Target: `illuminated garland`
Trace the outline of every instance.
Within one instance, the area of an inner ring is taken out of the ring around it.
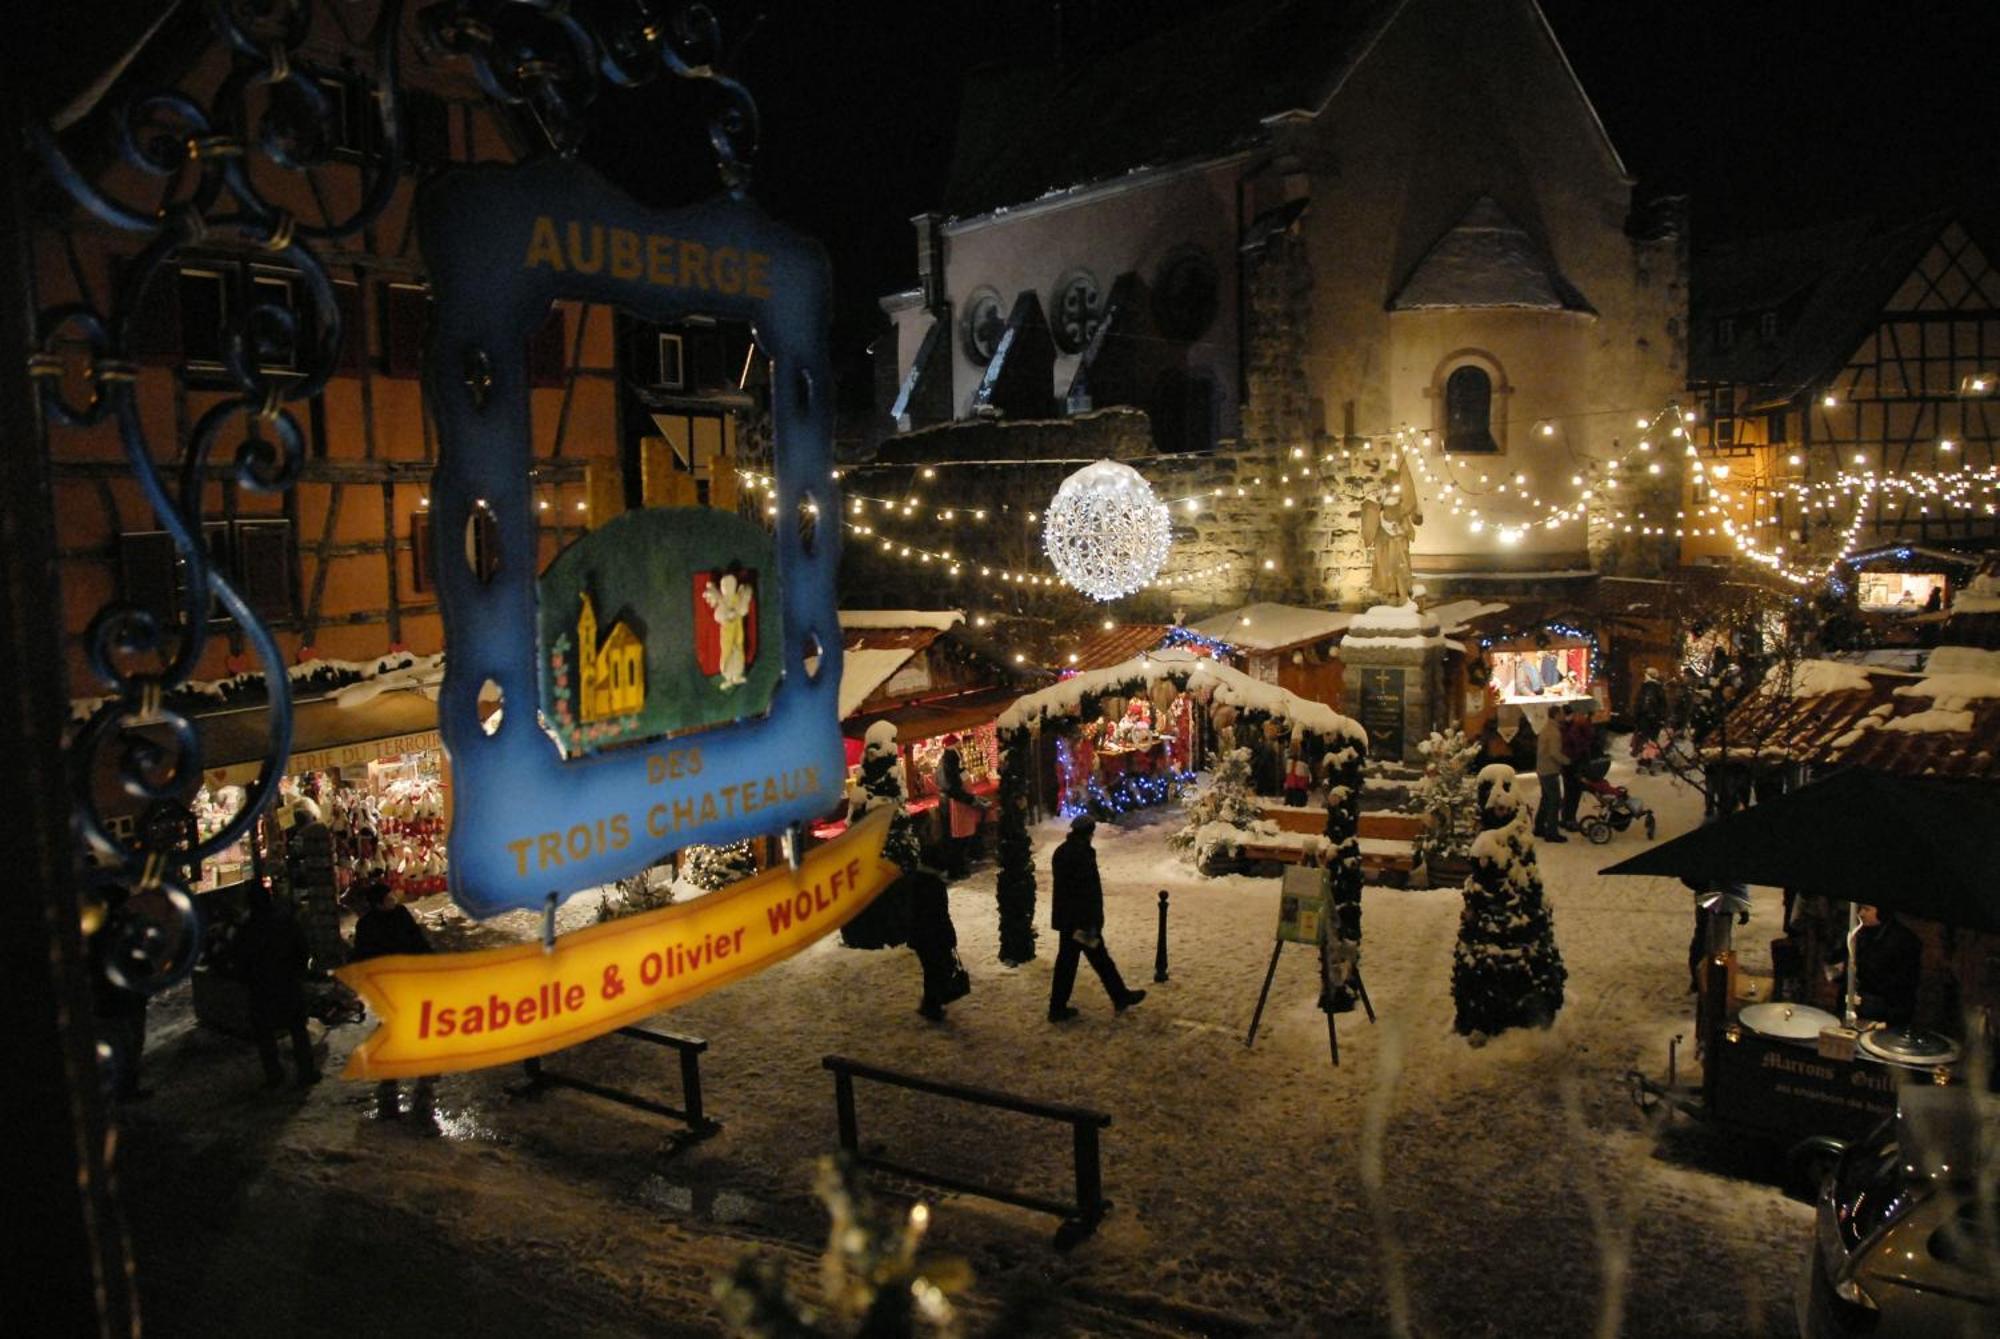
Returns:
[[[1161,643],[1161,648],[1187,648],[1202,652],[1217,660],[1226,661],[1237,654],[1237,648],[1221,639],[1208,636],[1183,625],[1175,625],[1168,630]]]

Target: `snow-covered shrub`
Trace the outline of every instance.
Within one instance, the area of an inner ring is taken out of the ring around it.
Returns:
[[[1170,844],[1199,867],[1206,868],[1217,853],[1218,846],[1227,840],[1229,828],[1246,829],[1263,820],[1263,807],[1251,791],[1251,752],[1244,747],[1224,753],[1207,783],[1183,803],[1187,819],[1183,827],[1169,838]]]
[[[1416,841],[1417,854],[1428,864],[1440,859],[1463,859],[1468,855],[1472,839],[1478,829],[1477,806],[1473,768],[1480,751],[1478,742],[1469,739],[1456,727],[1447,733],[1433,732],[1417,747],[1427,760],[1425,774],[1415,785],[1411,798],[1413,807],[1429,821]]]
[[[1036,898],[1036,881],[1027,824],[1032,754],[1031,733],[1026,727],[1015,726],[1000,732],[1001,762],[998,795],[1000,809],[997,848],[998,867],[996,897],[999,926],[999,958],[1005,965],[1019,965],[1036,957],[1034,917]]]
[[[1464,902],[1452,973],[1456,1030],[1479,1041],[1516,1026],[1549,1026],[1562,1005],[1566,972],[1557,946],[1536,863],[1527,810],[1515,791],[1513,768],[1498,763],[1481,770],[1475,783],[1482,831],[1470,843],[1473,871],[1464,885]]]
[[[1333,933],[1351,950],[1342,957],[1358,966],[1361,935],[1361,898],[1364,876],[1358,837],[1364,759],[1362,748],[1350,740],[1337,741],[1320,762],[1326,784],[1325,856],[1332,870]],[[1325,1005],[1335,1013],[1353,1009],[1359,995],[1354,976],[1350,971],[1334,983]]]
[[[672,905],[677,900],[673,883],[663,880],[655,882],[650,871],[642,871],[636,875],[619,880],[606,891],[597,908],[596,920],[600,923]]]

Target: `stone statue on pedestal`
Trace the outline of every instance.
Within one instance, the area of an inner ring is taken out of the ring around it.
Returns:
[[[1409,603],[1414,595],[1410,550],[1415,528],[1422,523],[1421,501],[1406,458],[1402,462],[1396,482],[1383,494],[1364,501],[1361,513],[1362,535],[1372,554],[1371,586],[1377,598],[1390,605]]]

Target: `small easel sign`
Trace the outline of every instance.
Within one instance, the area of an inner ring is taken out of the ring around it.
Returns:
[[[1318,950],[1320,985],[1320,1006],[1326,1013],[1331,1061],[1337,1068],[1339,1060],[1335,1015],[1329,1005],[1336,987],[1351,980],[1372,1024],[1376,1017],[1360,975],[1357,947],[1337,937],[1332,914],[1331,870],[1309,865],[1286,868],[1282,887],[1279,917],[1272,954],[1245,1041],[1246,1047],[1253,1045],[1285,943],[1309,944]]]

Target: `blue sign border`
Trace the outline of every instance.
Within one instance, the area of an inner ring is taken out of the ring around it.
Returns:
[[[840,801],[846,766],[836,707],[842,660],[835,590],[842,513],[831,475],[833,393],[828,356],[831,273],[820,245],[777,224],[744,199],[721,197],[681,211],[647,211],[578,164],[553,159],[532,165],[464,168],[436,178],[418,194],[415,226],[436,302],[424,373],[425,399],[440,432],[440,452],[431,492],[432,545],[447,654],[438,725],[453,766],[453,819],[447,849],[453,899],[473,917],[541,907],[547,898],[631,875],[688,843],[730,843],[822,817]],[[656,323],[701,314],[749,322],[774,368],[777,575],[783,601],[783,677],[766,716],[566,762],[538,723],[538,514],[534,506],[526,347],[557,298],[606,304]],[[461,555],[468,523],[482,500],[498,524],[498,571],[484,584]],[[736,255],[728,292],[718,264],[713,287],[679,287],[682,243]],[[548,227],[566,245],[571,224],[603,231],[594,271],[547,258]],[[478,698],[489,679],[502,693],[501,725],[489,736],[479,720]],[[660,835],[646,819],[693,804],[703,820]],[[811,553],[792,520],[808,502],[819,507]],[[652,760],[699,748],[699,774]],[[550,833],[557,834],[558,866],[535,858]],[[614,251],[615,231],[637,236],[637,261],[630,246]],[[803,663],[816,641],[819,660],[813,676]],[[625,844],[617,844],[616,816],[624,818]]]

